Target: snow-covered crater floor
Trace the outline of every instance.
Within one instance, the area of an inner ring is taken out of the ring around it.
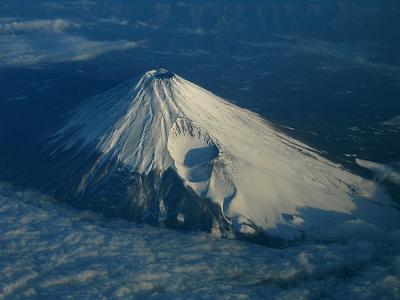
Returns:
[[[28,191],[16,191],[12,187],[0,184],[0,299],[64,299],[68,297],[76,299],[132,298],[179,299],[195,298],[254,299],[258,298],[279,299],[318,299],[322,298],[345,299],[400,299],[400,231],[384,232],[371,225],[352,223],[340,228],[329,237],[330,243],[307,242],[285,249],[274,249],[241,242],[214,238],[208,234],[188,234],[117,220],[107,220],[95,214],[71,209],[52,202],[42,195]]]

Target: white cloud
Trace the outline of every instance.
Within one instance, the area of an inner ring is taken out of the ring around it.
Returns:
[[[0,19],[0,67],[9,66],[28,66],[40,64],[46,64],[70,61],[80,61],[92,59],[98,56],[111,51],[121,51],[144,46],[144,41],[131,41],[123,40],[103,41],[91,40],[77,34],[75,30],[84,25],[65,19],[41,19],[24,21],[20,19],[15,20],[9,19]],[[115,19],[107,19],[107,22],[118,22],[120,25],[125,24],[123,20]],[[76,33],[71,33],[72,29]]]
[[[359,165],[372,171],[377,180],[381,182],[387,181],[395,184],[400,186],[400,170],[397,170],[392,167],[382,164],[368,161],[359,159],[356,159],[356,163]]]
[[[384,122],[382,122],[382,125],[391,126],[393,126],[400,127],[400,115],[398,116],[396,116]]]
[[[24,66],[62,62],[67,61],[79,61],[91,59],[110,51],[130,49],[143,46],[143,42],[136,42],[123,40],[111,41],[92,41],[79,36],[67,35],[59,35],[27,37],[21,37],[12,35],[8,36],[0,36],[0,66]]]
[[[78,28],[79,25],[68,20],[62,19],[50,19],[46,20],[41,20],[19,21],[15,21],[7,23],[0,24],[0,33],[16,33],[21,32],[42,31],[54,31],[59,32],[64,31],[72,27]]]
[[[206,234],[185,234],[165,229],[116,220],[108,220],[92,213],[74,210],[56,203],[36,192],[15,190],[11,187],[0,184],[0,299],[11,298],[136,298],[202,298],[206,297],[240,299],[307,299],[311,298],[354,299],[400,299],[400,231],[387,232],[372,228],[364,228],[367,234],[357,235],[355,229],[365,225],[356,221],[339,230],[329,243],[320,243],[309,241],[284,249],[276,249],[235,241],[218,239]]]
[[[24,66],[54,63],[68,61],[79,61],[91,59],[110,51],[123,50],[144,46],[143,42],[139,42],[123,40],[103,41],[90,40],[84,37],[74,34],[68,33],[69,30],[79,28],[79,24],[69,21],[61,19],[47,20],[16,21],[0,24],[0,43],[0,66]]]
[[[99,18],[98,21],[99,22],[101,23],[112,24],[124,26],[128,25],[130,23],[127,20],[115,17],[111,17],[109,18]]]

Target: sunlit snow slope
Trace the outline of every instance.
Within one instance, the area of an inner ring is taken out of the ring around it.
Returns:
[[[210,200],[218,205],[223,218],[238,235],[245,236],[257,235],[261,233],[286,239],[292,239],[307,234],[312,234],[350,220],[356,220],[385,227],[400,226],[400,217],[397,211],[391,204],[391,199],[374,183],[352,174],[323,158],[313,149],[275,130],[269,123],[250,111],[238,107],[192,83],[166,70],[148,71],[138,82],[129,81],[85,103],[60,131],[55,136],[56,152],[77,151],[93,147],[99,154],[89,171],[82,175],[79,189],[84,191],[96,172],[111,160],[115,160],[130,170],[143,175],[156,174],[161,178],[167,170],[174,170],[189,191],[201,199]],[[157,209],[164,210],[161,194]],[[180,220],[191,216],[179,215]],[[136,201],[133,194],[132,201]]]

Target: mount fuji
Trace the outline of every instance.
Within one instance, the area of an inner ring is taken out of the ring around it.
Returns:
[[[350,222],[359,222],[387,228],[400,226],[400,218],[398,210],[390,197],[374,182],[364,179],[325,159],[314,149],[276,130],[269,122],[252,112],[238,107],[227,101],[171,72],[162,69],[147,72],[138,80],[129,80],[108,91],[85,102],[68,119],[63,126],[47,136],[44,153],[50,158],[46,164],[46,185],[60,198],[77,206],[96,210],[108,215],[143,221],[151,224],[184,229],[200,229],[223,235],[232,235],[257,241],[294,240],[307,236],[313,236]]]

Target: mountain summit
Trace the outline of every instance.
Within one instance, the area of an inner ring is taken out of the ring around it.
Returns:
[[[84,103],[62,128],[53,135],[47,149],[58,166],[53,168],[53,174],[63,173],[64,194],[73,196],[80,206],[94,208],[108,214],[126,217],[177,228],[197,228],[222,232],[232,232],[240,237],[259,238],[277,237],[286,240],[294,239],[349,222],[364,222],[386,227],[399,226],[400,220],[397,211],[390,206],[392,200],[374,183],[351,173],[321,157],[316,150],[275,130],[268,122],[250,111],[240,108],[171,72],[162,69],[146,72],[139,81],[130,80]]]

